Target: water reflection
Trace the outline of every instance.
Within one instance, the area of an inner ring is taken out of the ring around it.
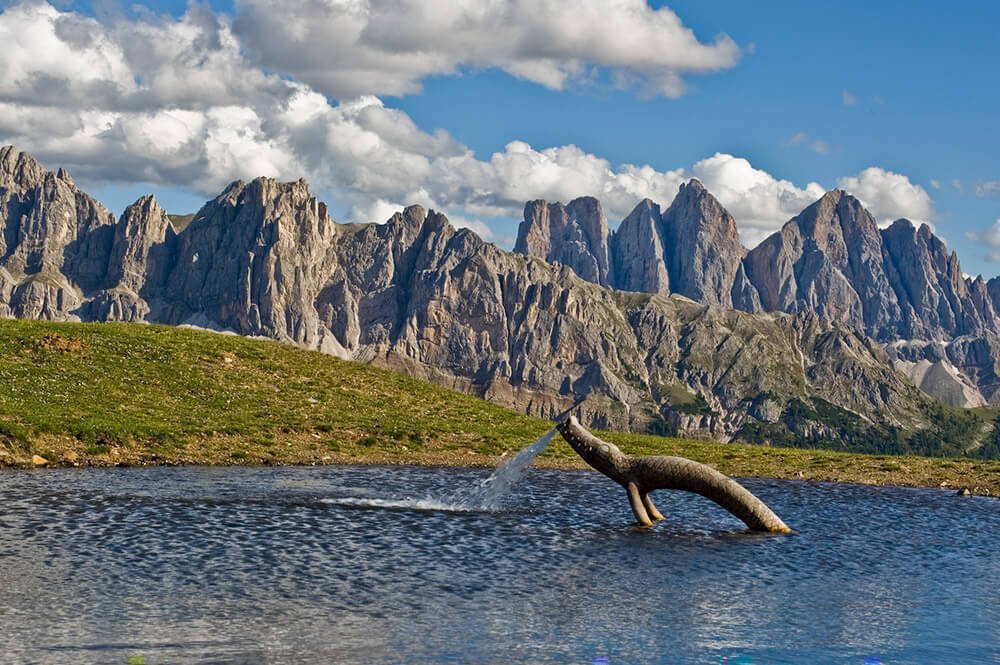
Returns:
[[[752,480],[746,483],[797,531],[789,536],[745,534],[741,523],[706,499],[683,493],[662,493],[656,500],[669,520],[648,531],[628,528],[631,515],[621,489],[594,473],[532,471],[499,513],[452,510],[445,500],[462,484],[472,487],[487,474],[479,470],[359,467],[297,469],[145,469],[0,473],[0,649],[9,661],[124,662],[124,655],[145,655],[147,663],[201,660],[259,662],[300,660],[374,663],[433,662],[588,662],[593,654],[608,654],[612,662],[719,662],[720,655],[750,654],[755,662],[861,662],[866,654],[881,654],[884,662],[990,662],[1000,657],[996,598],[1000,589],[1000,555],[988,540],[1000,524],[996,500],[958,499],[946,492]]]

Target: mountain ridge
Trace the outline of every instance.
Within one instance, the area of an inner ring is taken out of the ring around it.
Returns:
[[[892,367],[887,351],[861,333],[811,313],[751,313],[671,295],[615,291],[581,278],[573,268],[498,249],[466,229],[454,229],[443,214],[412,205],[383,224],[339,225],[302,180],[283,184],[268,178],[233,182],[177,232],[155,198],[143,197],[115,220],[93,199],[44,169],[23,163],[15,169],[29,179],[2,189],[2,196],[23,202],[16,217],[2,209],[3,236],[18,240],[4,258],[1,298],[7,316],[66,320],[141,321],[193,325],[279,339],[339,356],[376,363],[475,394],[534,416],[550,418],[581,400],[584,422],[601,427],[669,432],[727,440],[782,429],[810,441],[838,445],[874,440],[871,433],[888,427],[913,433],[933,426],[934,403]],[[554,213],[573,241],[604,237],[597,208],[579,204]],[[71,260],[11,275],[5,260],[38,245]],[[614,278],[616,267],[610,256],[606,263],[595,256],[593,277]],[[20,292],[36,283],[41,305],[25,308]],[[823,418],[852,424],[839,429],[823,422]],[[810,411],[794,405],[818,405]]]
[[[696,179],[684,184],[666,212],[649,199],[641,202],[609,236],[608,242],[617,270],[609,287],[657,293],[679,293],[700,302],[721,304],[750,312],[815,312],[828,320],[864,331],[886,346],[898,368],[909,376],[915,364],[933,363],[935,371],[911,377],[930,394],[955,407],[999,403],[997,359],[1000,355],[1000,320],[997,316],[1000,279],[965,278],[957,258],[925,223],[917,227],[903,218],[882,229],[859,200],[841,189],[831,190],[749,251],[740,244],[733,217]],[[530,231],[539,222],[526,216],[518,236]],[[592,199],[589,207],[600,210],[599,200]],[[560,253],[557,247],[549,249],[549,257]],[[694,275],[690,280],[677,277],[684,274]]]

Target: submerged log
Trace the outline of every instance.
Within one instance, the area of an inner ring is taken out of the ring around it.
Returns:
[[[654,520],[664,519],[649,497],[649,492],[659,489],[677,489],[697,493],[717,503],[745,523],[751,530],[781,533],[790,533],[791,529],[763,502],[737,482],[707,465],[684,458],[671,456],[632,456],[624,454],[617,446],[597,438],[581,426],[575,417],[571,416],[558,425],[559,432],[568,443],[587,463],[625,488],[628,494],[631,507],[639,524],[650,526]]]

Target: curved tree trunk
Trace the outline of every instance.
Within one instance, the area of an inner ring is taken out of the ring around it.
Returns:
[[[650,525],[653,519],[663,519],[648,496],[649,492],[658,489],[677,489],[697,493],[717,503],[745,523],[751,530],[788,533],[792,530],[763,502],[737,482],[707,465],[681,457],[663,456],[634,457],[623,454],[617,447],[594,436],[581,426],[575,417],[571,416],[558,426],[561,435],[586,462],[626,488],[633,511],[639,524]]]

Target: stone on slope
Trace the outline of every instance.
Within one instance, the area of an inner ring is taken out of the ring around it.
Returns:
[[[939,360],[932,362],[925,358],[915,363],[899,360],[894,363],[894,367],[913,381],[921,390],[947,405],[956,408],[973,408],[986,406],[987,402],[978,389],[947,360]]]

